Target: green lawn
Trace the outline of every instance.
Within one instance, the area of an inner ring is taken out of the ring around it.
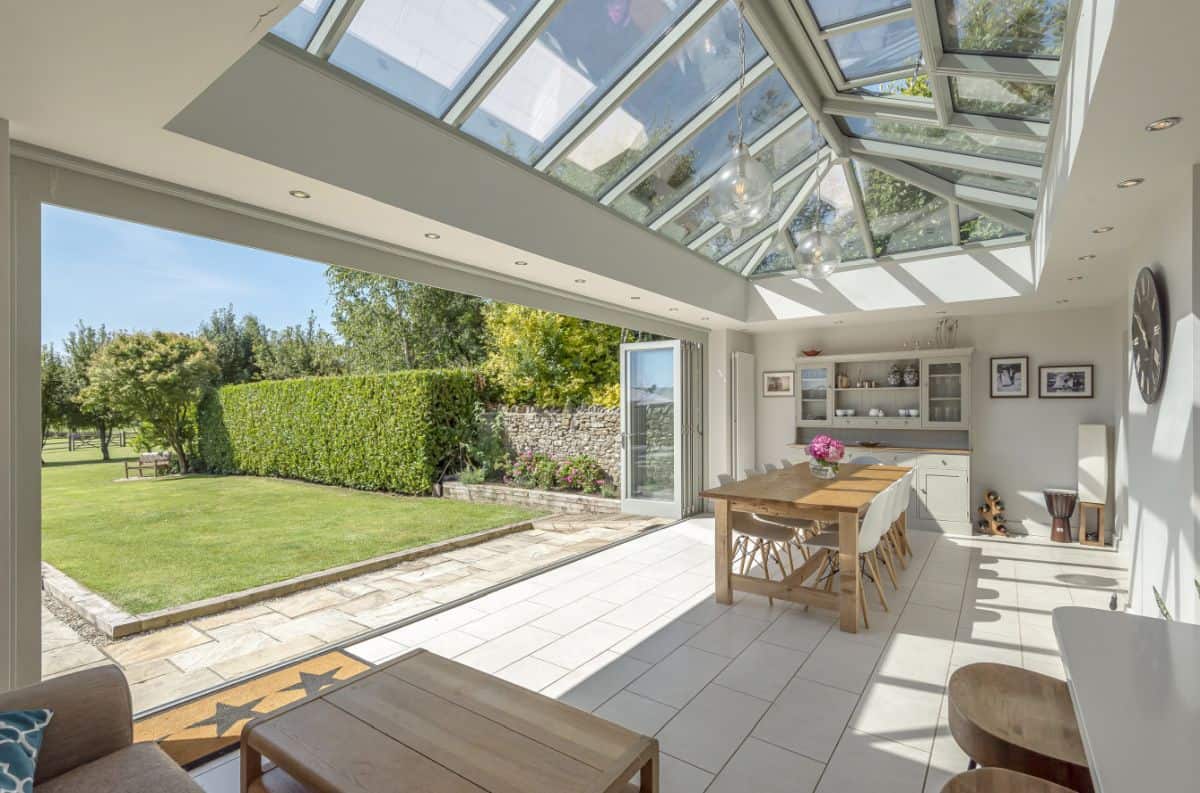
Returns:
[[[133,455],[132,449],[113,448],[113,462],[100,462],[99,450],[49,450],[44,455],[42,507],[44,559],[93,590],[135,614],[173,606],[537,516],[542,513],[524,508],[372,493],[267,478],[203,475],[143,482],[114,482],[124,474],[121,460]]]

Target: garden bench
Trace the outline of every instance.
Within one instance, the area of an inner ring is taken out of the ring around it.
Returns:
[[[154,478],[158,478],[161,473],[165,475],[170,472],[172,459],[169,451],[157,452],[141,453],[136,461],[130,460],[125,461],[125,478],[132,478],[130,474],[131,470],[136,471],[138,478],[144,478],[146,470],[151,471]]]

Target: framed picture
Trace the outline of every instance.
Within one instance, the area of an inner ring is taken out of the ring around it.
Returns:
[[[794,371],[773,371],[771,372],[763,372],[762,393],[763,397],[791,397],[795,395]]]
[[[1092,398],[1094,394],[1093,384],[1094,366],[1088,365],[1039,366],[1039,397],[1044,398]]]
[[[991,398],[1023,398],[1029,396],[1029,386],[1028,382],[1029,368],[1029,360],[1027,356],[1011,356],[1007,357],[994,357],[990,359],[991,391]]]

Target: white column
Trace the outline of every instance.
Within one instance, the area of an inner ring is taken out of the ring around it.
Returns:
[[[8,122],[0,118],[0,691],[39,681],[40,677],[40,382],[40,200],[21,198],[13,176]]]

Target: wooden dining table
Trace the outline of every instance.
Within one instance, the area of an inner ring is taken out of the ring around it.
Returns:
[[[861,576],[858,561],[858,536],[860,516],[873,499],[912,470],[898,465],[840,465],[836,479],[821,479],[814,476],[807,465],[799,465],[752,476],[740,481],[703,491],[700,496],[715,501],[715,598],[722,604],[732,604],[732,592],[736,590],[838,611],[842,631],[854,633],[858,628],[858,604]],[[839,587],[834,591],[827,591],[804,583],[822,567],[823,554],[814,554],[781,580],[771,580],[732,573],[732,515],[735,511],[759,515],[836,521],[838,527]]]

